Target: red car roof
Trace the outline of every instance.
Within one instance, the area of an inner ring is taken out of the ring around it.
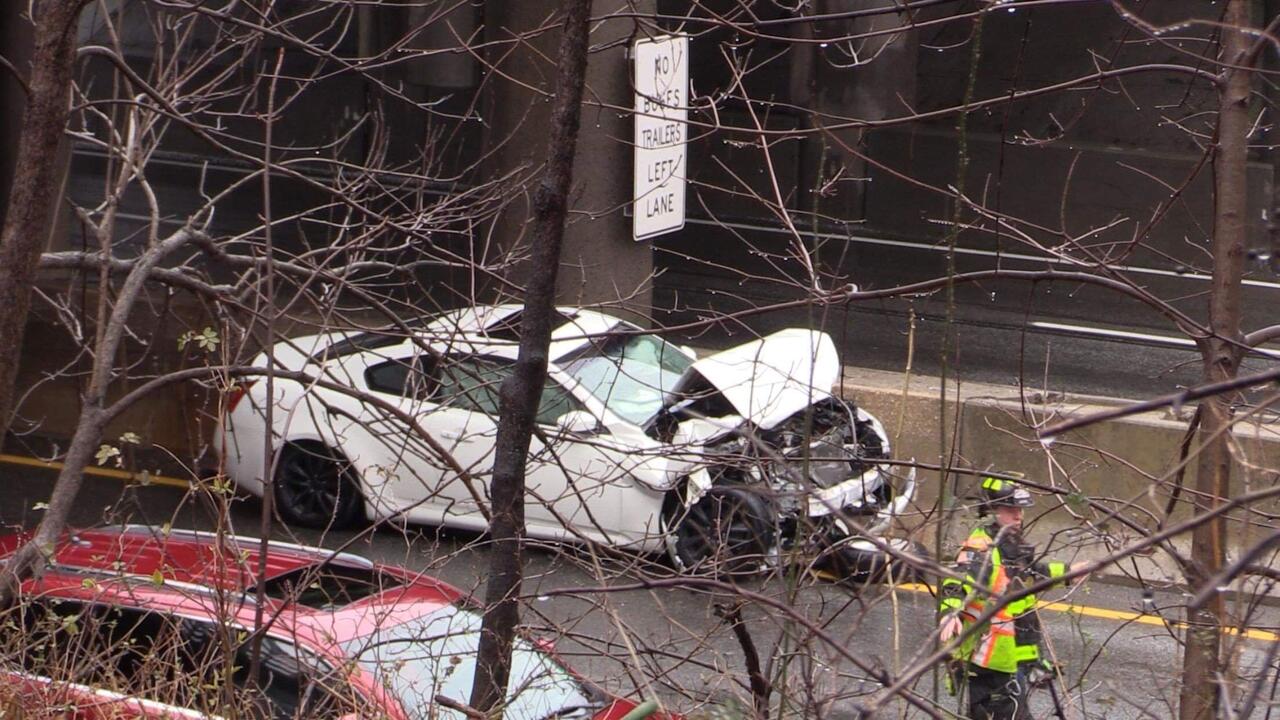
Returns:
[[[67,533],[59,544],[51,566],[40,579],[25,582],[23,591],[140,607],[162,607],[173,612],[201,616],[226,616],[228,593],[236,597],[240,622],[254,618],[261,543],[256,539],[177,529],[167,531],[147,526],[120,526]],[[400,568],[380,565],[351,554],[273,541],[267,549],[264,578],[270,615],[293,635],[323,647],[368,634],[377,628],[427,615],[466,599],[465,595],[450,584]],[[340,583],[345,574],[363,586],[348,604],[326,603],[318,607],[299,600],[321,569]],[[26,534],[0,536],[0,557],[8,555],[30,537]],[[275,586],[296,577],[301,584]]]
[[[39,578],[23,582],[23,592],[131,607],[141,607],[182,615],[214,619],[230,619],[246,628],[254,625],[258,562],[261,545],[257,539],[225,536],[185,530],[163,530],[147,526],[120,526],[66,533],[60,542],[50,568]],[[284,635],[330,658],[342,659],[341,643],[459,604],[469,605],[468,597],[457,588],[436,579],[391,566],[378,565],[358,556],[274,541],[267,547],[265,585],[290,577],[315,578],[314,570],[339,568],[338,580],[347,569],[381,579],[376,591],[342,605],[314,607],[297,600],[309,588],[289,586],[284,598],[268,597],[274,634]],[[396,708],[389,717],[404,720],[396,700],[367,671],[357,669],[362,689],[385,709]],[[635,702],[614,698],[595,714],[595,720],[616,720],[635,707]],[[0,560],[13,553],[31,534],[0,535]]]

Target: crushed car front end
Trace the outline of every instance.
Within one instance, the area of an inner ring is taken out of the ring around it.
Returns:
[[[646,425],[646,431],[687,460],[675,473],[680,479],[664,508],[663,524],[672,561],[681,570],[754,571],[787,562],[804,561],[831,572],[840,567],[867,576],[861,568],[891,565],[903,552],[914,552],[917,546],[905,540],[888,538],[895,519],[906,513],[917,489],[914,470],[898,473],[892,463],[888,435],[877,418],[829,390],[838,381],[841,366],[830,336],[816,331],[788,329],[696,362],[680,380],[660,414]]]

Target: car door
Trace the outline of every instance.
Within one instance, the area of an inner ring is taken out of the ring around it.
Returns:
[[[438,363],[433,376],[434,387],[433,404],[419,416],[421,424],[449,450],[454,462],[468,473],[465,479],[452,467],[444,468],[444,477],[434,501],[441,509],[445,523],[473,527],[483,527],[488,524],[479,509],[481,504],[489,505],[489,488],[494,460],[500,385],[510,374],[510,362],[501,359],[478,355],[450,355]]]
[[[598,420],[595,429],[573,431],[557,426],[557,419],[571,411],[587,412],[587,408],[553,377],[549,376],[543,391],[536,421],[537,430],[530,443],[530,456],[526,474],[527,497],[526,516],[531,526],[540,526],[545,533],[559,537],[579,537],[584,535],[596,540],[621,541],[610,534],[619,529],[625,493],[619,483],[620,476],[625,475],[626,450],[621,448]]]
[[[448,522],[469,519],[483,495],[491,462],[491,446],[496,427],[488,417],[448,403],[459,392],[457,376],[474,379],[468,384],[478,394],[488,387],[483,368],[455,367],[455,360],[422,355],[386,360],[369,367],[364,376],[370,390],[386,395],[405,415],[412,418],[449,457],[473,477],[474,494],[459,476],[452,464],[401,420],[387,420],[384,413],[369,422],[371,438],[366,444],[377,446],[377,458],[366,466],[367,492],[381,515],[404,511],[421,519]]]
[[[560,433],[555,425],[558,418],[571,411],[586,411],[586,407],[551,376],[543,388],[536,419],[538,429],[531,440],[529,461],[526,471],[526,517],[531,529],[555,537],[570,536],[567,527],[585,528],[588,533],[598,537],[597,526],[612,527],[620,512],[621,498],[608,487],[607,480],[616,475],[617,458],[606,438]],[[456,459],[470,468],[480,486],[480,499],[489,506],[501,383],[510,377],[515,365],[509,360],[485,356],[451,356],[437,374],[439,406],[427,421],[454,445]],[[483,519],[477,511],[476,496],[461,482],[443,487],[442,494],[449,496],[453,513],[469,513],[472,521]]]

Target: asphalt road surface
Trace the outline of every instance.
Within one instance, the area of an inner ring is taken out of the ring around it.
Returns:
[[[1158,334],[1147,329],[1108,329],[1113,335],[1052,319],[1038,320],[992,311],[981,315],[970,312],[957,317],[946,374],[966,382],[1025,387],[1038,391],[1141,400],[1176,393],[1204,382],[1199,352],[1167,331]],[[829,310],[825,315],[811,320],[800,313],[772,313],[752,319],[752,331],[741,330],[731,335],[721,327],[682,340],[707,348],[726,347],[746,340],[754,333],[764,334],[783,327],[814,324],[833,336],[846,366],[901,372],[909,360],[914,374],[937,377],[944,371],[942,360],[947,340],[945,317],[926,313],[915,318],[914,333],[907,313],[895,305],[880,307],[854,306]],[[1245,359],[1240,370],[1241,376],[1279,368],[1275,347],[1267,347],[1268,355],[1257,353]],[[694,314],[677,316],[672,322],[690,321]]]
[[[682,712],[697,711],[708,703],[749,702],[743,649],[722,615],[739,600],[731,593],[685,587],[652,558],[594,556],[582,550],[539,546],[528,553],[523,620],[554,641],[575,668],[619,694],[655,697]],[[892,591],[882,584],[854,590],[827,583],[778,576],[752,579],[740,587],[750,595],[742,610],[743,622],[769,674],[785,662],[791,692],[821,699],[821,705],[790,708],[796,716],[850,717],[882,687],[872,674],[891,673],[929,651],[935,604],[927,591],[919,586]],[[1178,642],[1156,612],[1176,620],[1181,597],[1175,592],[1113,584],[1102,577],[1069,592],[1055,591],[1046,599],[1064,599],[1066,605],[1041,611],[1057,659],[1066,669],[1066,686],[1059,689],[1068,718],[1172,718],[1179,667]],[[272,537],[345,549],[375,560],[419,569],[481,596],[489,557],[484,537],[436,531],[432,528],[382,529],[372,533],[291,533],[277,526]],[[165,486],[124,486],[119,481],[90,477],[72,519],[77,526],[124,521],[201,528],[209,528],[212,497]],[[53,480],[49,472],[0,464],[0,521],[8,527],[34,527]],[[1234,637],[1229,645],[1247,671],[1258,667],[1268,646],[1276,641],[1280,612],[1265,604],[1255,609],[1248,637]],[[256,535],[261,507],[256,500],[233,501],[230,519],[234,533]],[[888,703],[875,717],[926,717],[924,713],[900,703]],[[1036,717],[1053,717],[1052,701],[1046,688],[1032,697]],[[931,703],[933,676],[927,673],[914,687],[924,703]],[[938,695],[939,711],[955,707],[945,692]],[[645,576],[656,586],[635,588]]]
[[[729,228],[691,217],[689,232],[658,241],[655,259],[662,273],[655,282],[655,305],[665,309],[654,320],[666,327],[717,319],[710,328],[693,330],[687,340],[699,347],[725,346],[782,327],[795,326],[824,328],[835,339],[845,365],[902,371],[910,354],[915,373],[937,376],[946,356],[948,376],[970,382],[1026,385],[1055,392],[1146,399],[1201,382],[1200,357],[1190,340],[1161,312],[1116,291],[1073,282],[1025,283],[1008,279],[956,285],[953,306],[941,289],[904,297],[819,306],[785,305],[802,299],[809,284],[802,266],[791,258],[790,236],[767,223],[738,223]],[[913,242],[838,232],[826,235],[819,265],[839,273],[822,283],[829,290],[849,282],[868,292],[906,286],[947,276],[946,244],[917,239]],[[1203,323],[1210,277],[1174,264],[1170,257],[1149,257],[1126,266],[1123,275],[1151,298],[1163,298],[1176,312]],[[1241,300],[1242,326],[1246,333],[1275,323],[1273,309],[1280,285],[1268,269],[1250,262]],[[1078,269],[1037,258],[973,247],[961,250],[956,271]],[[1270,356],[1255,356],[1243,372],[1275,366],[1278,348],[1273,343]],[[946,332],[949,315],[954,321],[952,338]]]

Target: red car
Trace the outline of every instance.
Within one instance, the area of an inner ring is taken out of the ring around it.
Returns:
[[[21,603],[0,616],[0,718],[19,708],[23,717],[125,718],[200,717],[307,718],[330,720],[371,717],[410,720],[467,716],[460,706],[470,695],[481,616],[476,605],[455,587],[401,568],[376,564],[355,555],[272,541],[259,579],[260,543],[255,539],[127,525],[67,535],[42,578],[24,582]],[[521,638],[514,651],[506,717],[533,720],[584,718],[619,720],[636,705],[606,695],[558,663],[545,644]],[[12,553],[27,537],[0,536],[0,559]],[[255,638],[253,627],[268,628]]]

